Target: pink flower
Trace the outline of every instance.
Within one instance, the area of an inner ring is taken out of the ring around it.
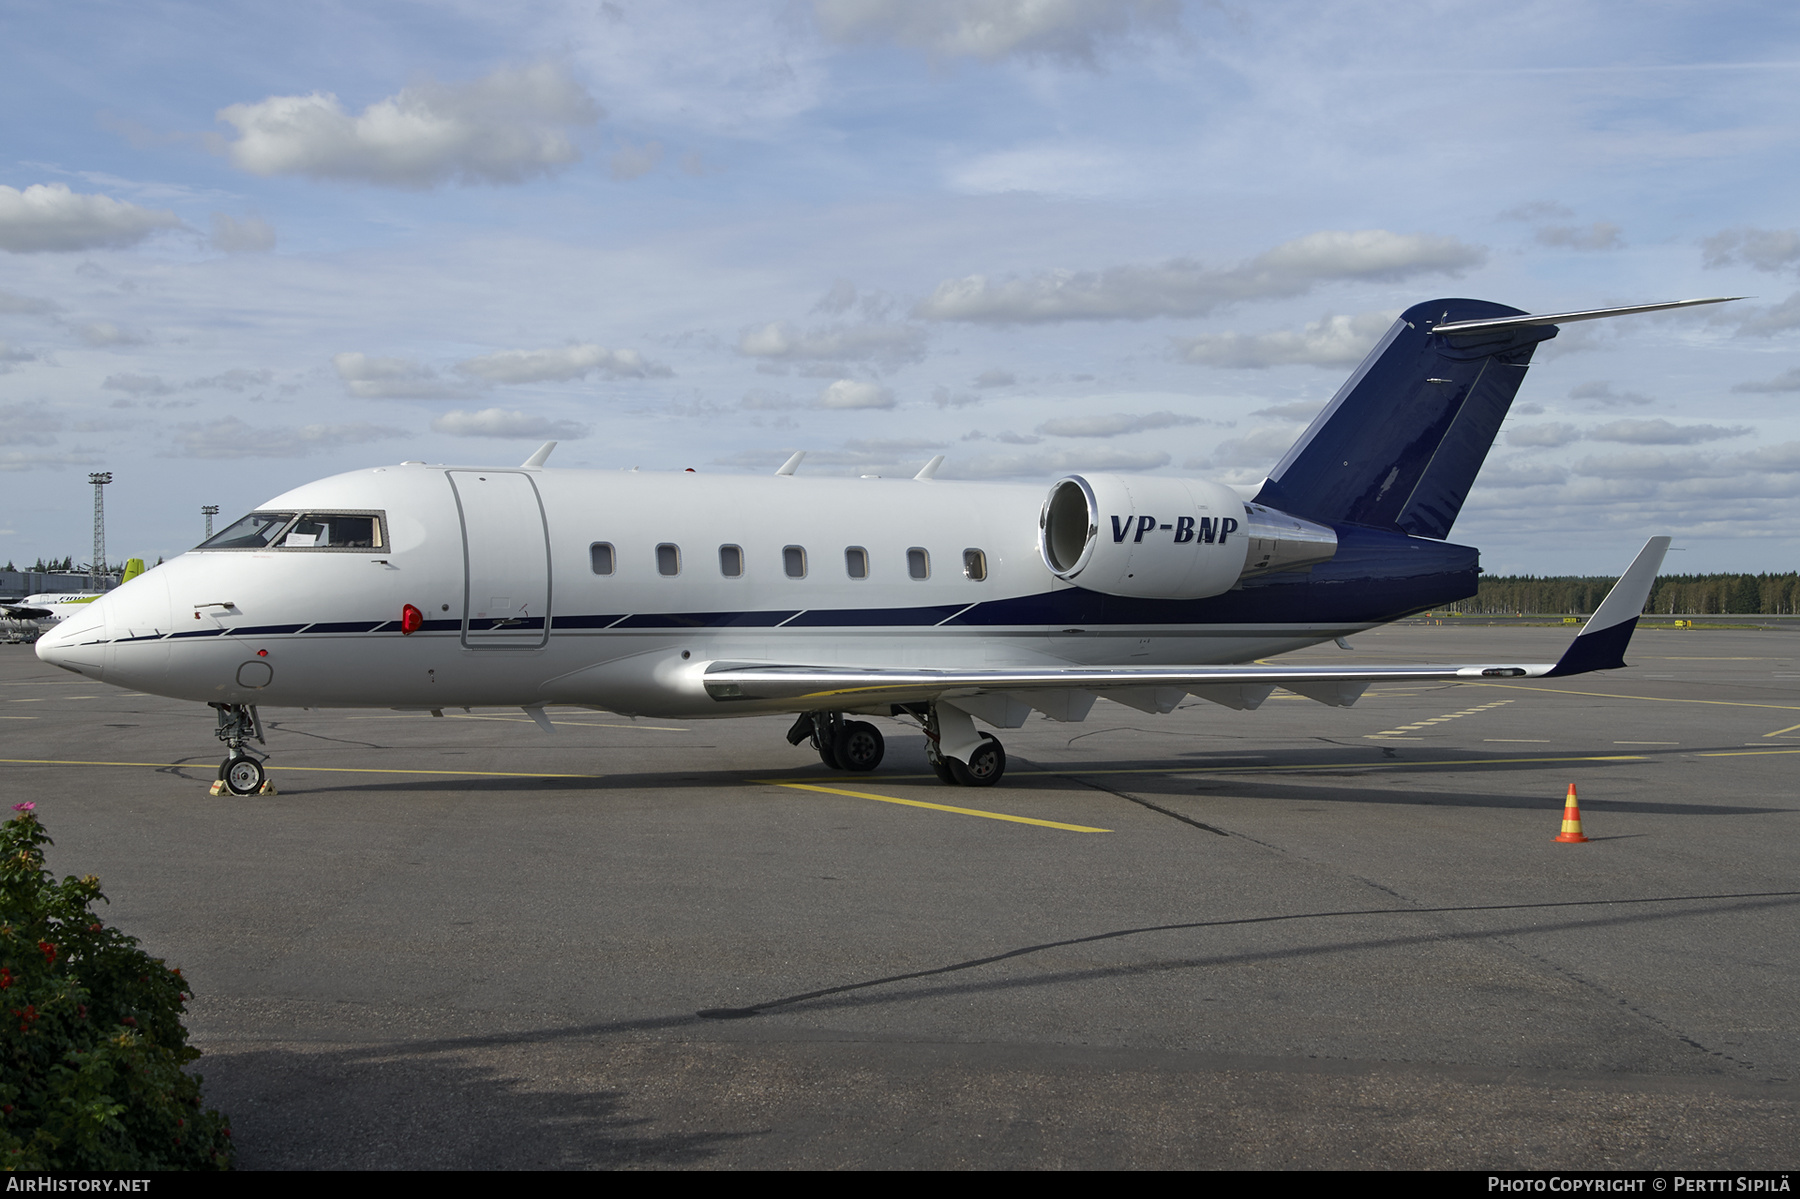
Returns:
[[[13,805],[12,810],[20,812],[29,812],[35,810],[35,802],[25,802]]]

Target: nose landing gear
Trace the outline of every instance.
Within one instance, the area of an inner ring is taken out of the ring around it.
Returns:
[[[238,797],[270,792],[262,762],[244,743],[250,739],[265,745],[260,718],[255,705],[211,703],[217,714],[216,737],[227,746],[228,756],[220,765],[218,779],[224,790]]]

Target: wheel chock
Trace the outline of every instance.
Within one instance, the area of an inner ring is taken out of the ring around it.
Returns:
[[[256,793],[260,795],[274,796],[278,793],[271,780],[266,778],[258,789]]]
[[[225,793],[225,785],[223,780],[214,780],[209,789],[209,795],[216,797]]]
[[[1558,843],[1584,843],[1588,841],[1583,832],[1575,785],[1571,783],[1567,793],[1561,831],[1554,841]]]

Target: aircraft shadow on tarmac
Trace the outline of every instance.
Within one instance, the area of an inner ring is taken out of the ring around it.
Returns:
[[[606,772],[604,749],[591,755],[596,771],[484,777],[479,771],[460,775],[452,764],[426,777],[406,777],[406,773],[358,775],[327,764],[272,763],[272,775],[283,798],[334,793],[404,795],[451,790],[473,794],[543,794],[629,790],[739,789],[749,783],[800,782],[855,790],[934,782],[929,789],[936,803],[984,805],[1010,795],[1091,790],[1139,803],[1138,797],[1206,803],[1218,799],[1562,811],[1564,794],[1506,793],[1481,787],[1470,775],[1556,769],[1560,778],[1705,751],[1705,746],[1618,754],[1613,748],[1507,758],[1477,755],[1480,751],[1325,746],[1244,759],[1242,752],[1039,764],[1015,754],[1006,780],[993,790],[937,787],[922,755],[893,754],[884,769],[866,773],[832,772],[813,762],[796,762],[794,769],[730,769]],[[1611,796],[1592,791],[1580,800],[1588,811],[1710,817],[1761,815],[1798,810],[1786,805],[1692,802]],[[1409,786],[1338,785],[1337,780],[1367,780],[1386,776],[1399,780],[1457,776],[1458,782],[1437,789]],[[158,771],[204,783],[217,772],[213,761],[198,759]],[[1158,807],[1157,811],[1192,824],[1193,818]]]
[[[240,1169],[584,1169],[703,1165],[731,1142],[766,1134],[758,1132],[647,1132],[648,1117],[627,1114],[629,1097],[618,1089],[546,1091],[532,1083],[532,1071],[479,1050],[506,1046],[495,1038],[472,1038],[466,1043],[375,1047],[304,1052],[275,1048],[208,1053],[203,1060],[207,1102],[231,1115]]]

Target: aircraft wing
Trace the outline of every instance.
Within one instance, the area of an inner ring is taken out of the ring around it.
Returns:
[[[53,614],[48,609],[37,607],[18,605],[0,605],[0,610],[7,618],[27,620],[41,620]]]
[[[1186,692],[1235,708],[1255,708],[1277,686],[1334,706],[1352,705],[1370,683],[1559,677],[1625,666],[1623,656],[1671,539],[1662,535],[1649,540],[1557,662],[1448,665],[1383,665],[1348,668],[1251,664],[1206,666],[934,669],[711,663],[702,678],[707,692],[715,701],[776,700],[820,708],[860,708],[889,703],[947,701],[1001,727],[1016,727],[1033,707],[1063,719],[1082,719],[1097,693],[1147,711],[1170,711]]]

